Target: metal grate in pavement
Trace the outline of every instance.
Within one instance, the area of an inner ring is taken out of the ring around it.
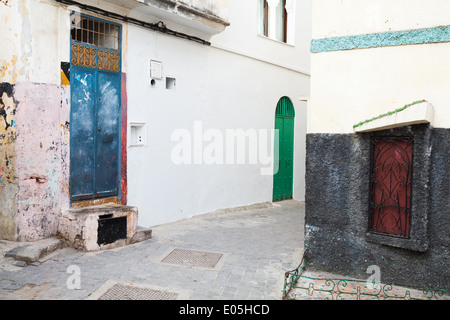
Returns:
[[[214,269],[218,264],[223,255],[222,253],[218,253],[201,251],[191,250],[185,249],[175,248],[164,258],[160,262],[164,263],[185,266],[203,268],[210,269]]]
[[[178,298],[178,294],[174,293],[161,291],[157,290],[153,290],[148,288],[143,288],[126,285],[118,284],[113,285],[108,291],[98,298],[98,300],[175,300]]]

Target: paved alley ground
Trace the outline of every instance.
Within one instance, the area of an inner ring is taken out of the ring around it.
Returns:
[[[258,300],[262,299],[281,300],[284,281],[284,273],[297,267],[302,257],[304,241],[304,203],[291,200],[236,210],[223,210],[173,223],[152,227],[153,233],[152,239],[125,247],[92,253],[81,252],[68,248],[58,250],[36,263],[23,267],[13,266],[13,260],[4,258],[2,253],[8,250],[12,243],[0,241],[1,258],[0,263],[0,300],[32,299],[53,300],[108,299],[131,298],[205,300]],[[156,294],[151,298],[150,293]]]

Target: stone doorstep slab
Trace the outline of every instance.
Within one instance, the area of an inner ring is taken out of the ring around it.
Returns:
[[[8,258],[12,258],[18,261],[22,261],[28,264],[34,263],[45,256],[63,247],[64,241],[63,239],[50,238],[42,240],[39,241],[31,242],[27,244],[16,247],[6,252],[5,257]]]
[[[110,204],[104,204],[85,207],[76,208],[72,208],[68,210],[67,209],[67,213],[75,215],[87,215],[96,214],[100,215],[107,214],[113,211],[117,213],[121,212],[124,213],[131,211],[136,211],[137,213],[137,208],[135,207],[109,203]]]
[[[6,252],[4,256],[7,258],[11,258],[19,262],[24,262],[15,264],[15,265],[20,266],[26,266],[34,263],[39,261],[48,256],[55,251],[63,248],[65,243],[64,239],[49,238],[43,240],[32,242],[25,244],[21,244]],[[144,227],[138,226],[138,230],[132,238],[129,244],[133,244],[145,241],[152,238],[152,230]]]
[[[5,252],[4,257],[16,260],[15,265],[24,267],[30,264],[35,263],[59,249],[62,249],[67,243],[65,239],[57,238],[48,238],[42,240],[31,242],[23,242],[11,245],[12,249]],[[69,218],[73,218],[77,215],[86,217],[93,214],[99,216],[107,214],[112,210],[116,210],[116,215],[123,216],[132,211],[137,213],[137,209],[132,207],[122,206],[114,206],[107,205],[101,206],[92,207],[87,210],[83,210],[83,208],[70,210]],[[135,231],[130,238],[124,241],[105,246],[100,249],[108,249],[122,245],[133,244],[145,241],[152,238],[152,230],[141,226],[137,226]]]
[[[136,207],[113,204],[100,205],[81,208],[76,208],[70,209],[64,212],[60,221],[59,233],[67,240],[70,246],[87,251],[95,251],[115,248],[147,240],[151,238],[152,234],[152,230],[137,226],[138,212]],[[98,237],[98,220],[107,215],[111,218],[127,218],[127,235],[126,239],[121,239],[109,244],[102,245],[98,245],[97,241]]]

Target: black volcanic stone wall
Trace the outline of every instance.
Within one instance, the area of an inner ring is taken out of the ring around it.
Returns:
[[[450,196],[449,174],[450,170],[450,130],[432,128],[427,125],[415,125],[372,133],[356,134],[307,134],[306,193],[306,223],[305,238],[308,251],[305,262],[307,269],[325,271],[357,278],[366,279],[371,275],[365,272],[370,265],[377,265],[381,271],[381,282],[421,288],[426,287],[441,289],[450,289]],[[375,135],[380,136],[414,136],[414,150],[411,231],[411,239],[402,239],[369,233],[370,161],[371,138]]]

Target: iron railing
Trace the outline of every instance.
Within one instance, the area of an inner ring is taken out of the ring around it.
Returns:
[[[393,284],[373,283],[366,281],[350,279],[340,279],[316,277],[312,277],[304,275],[306,271],[305,262],[306,250],[299,267],[294,270],[285,273],[283,295],[283,300],[310,300],[314,299],[321,300],[446,300],[450,299],[448,290],[425,288],[421,290],[403,288]]]

